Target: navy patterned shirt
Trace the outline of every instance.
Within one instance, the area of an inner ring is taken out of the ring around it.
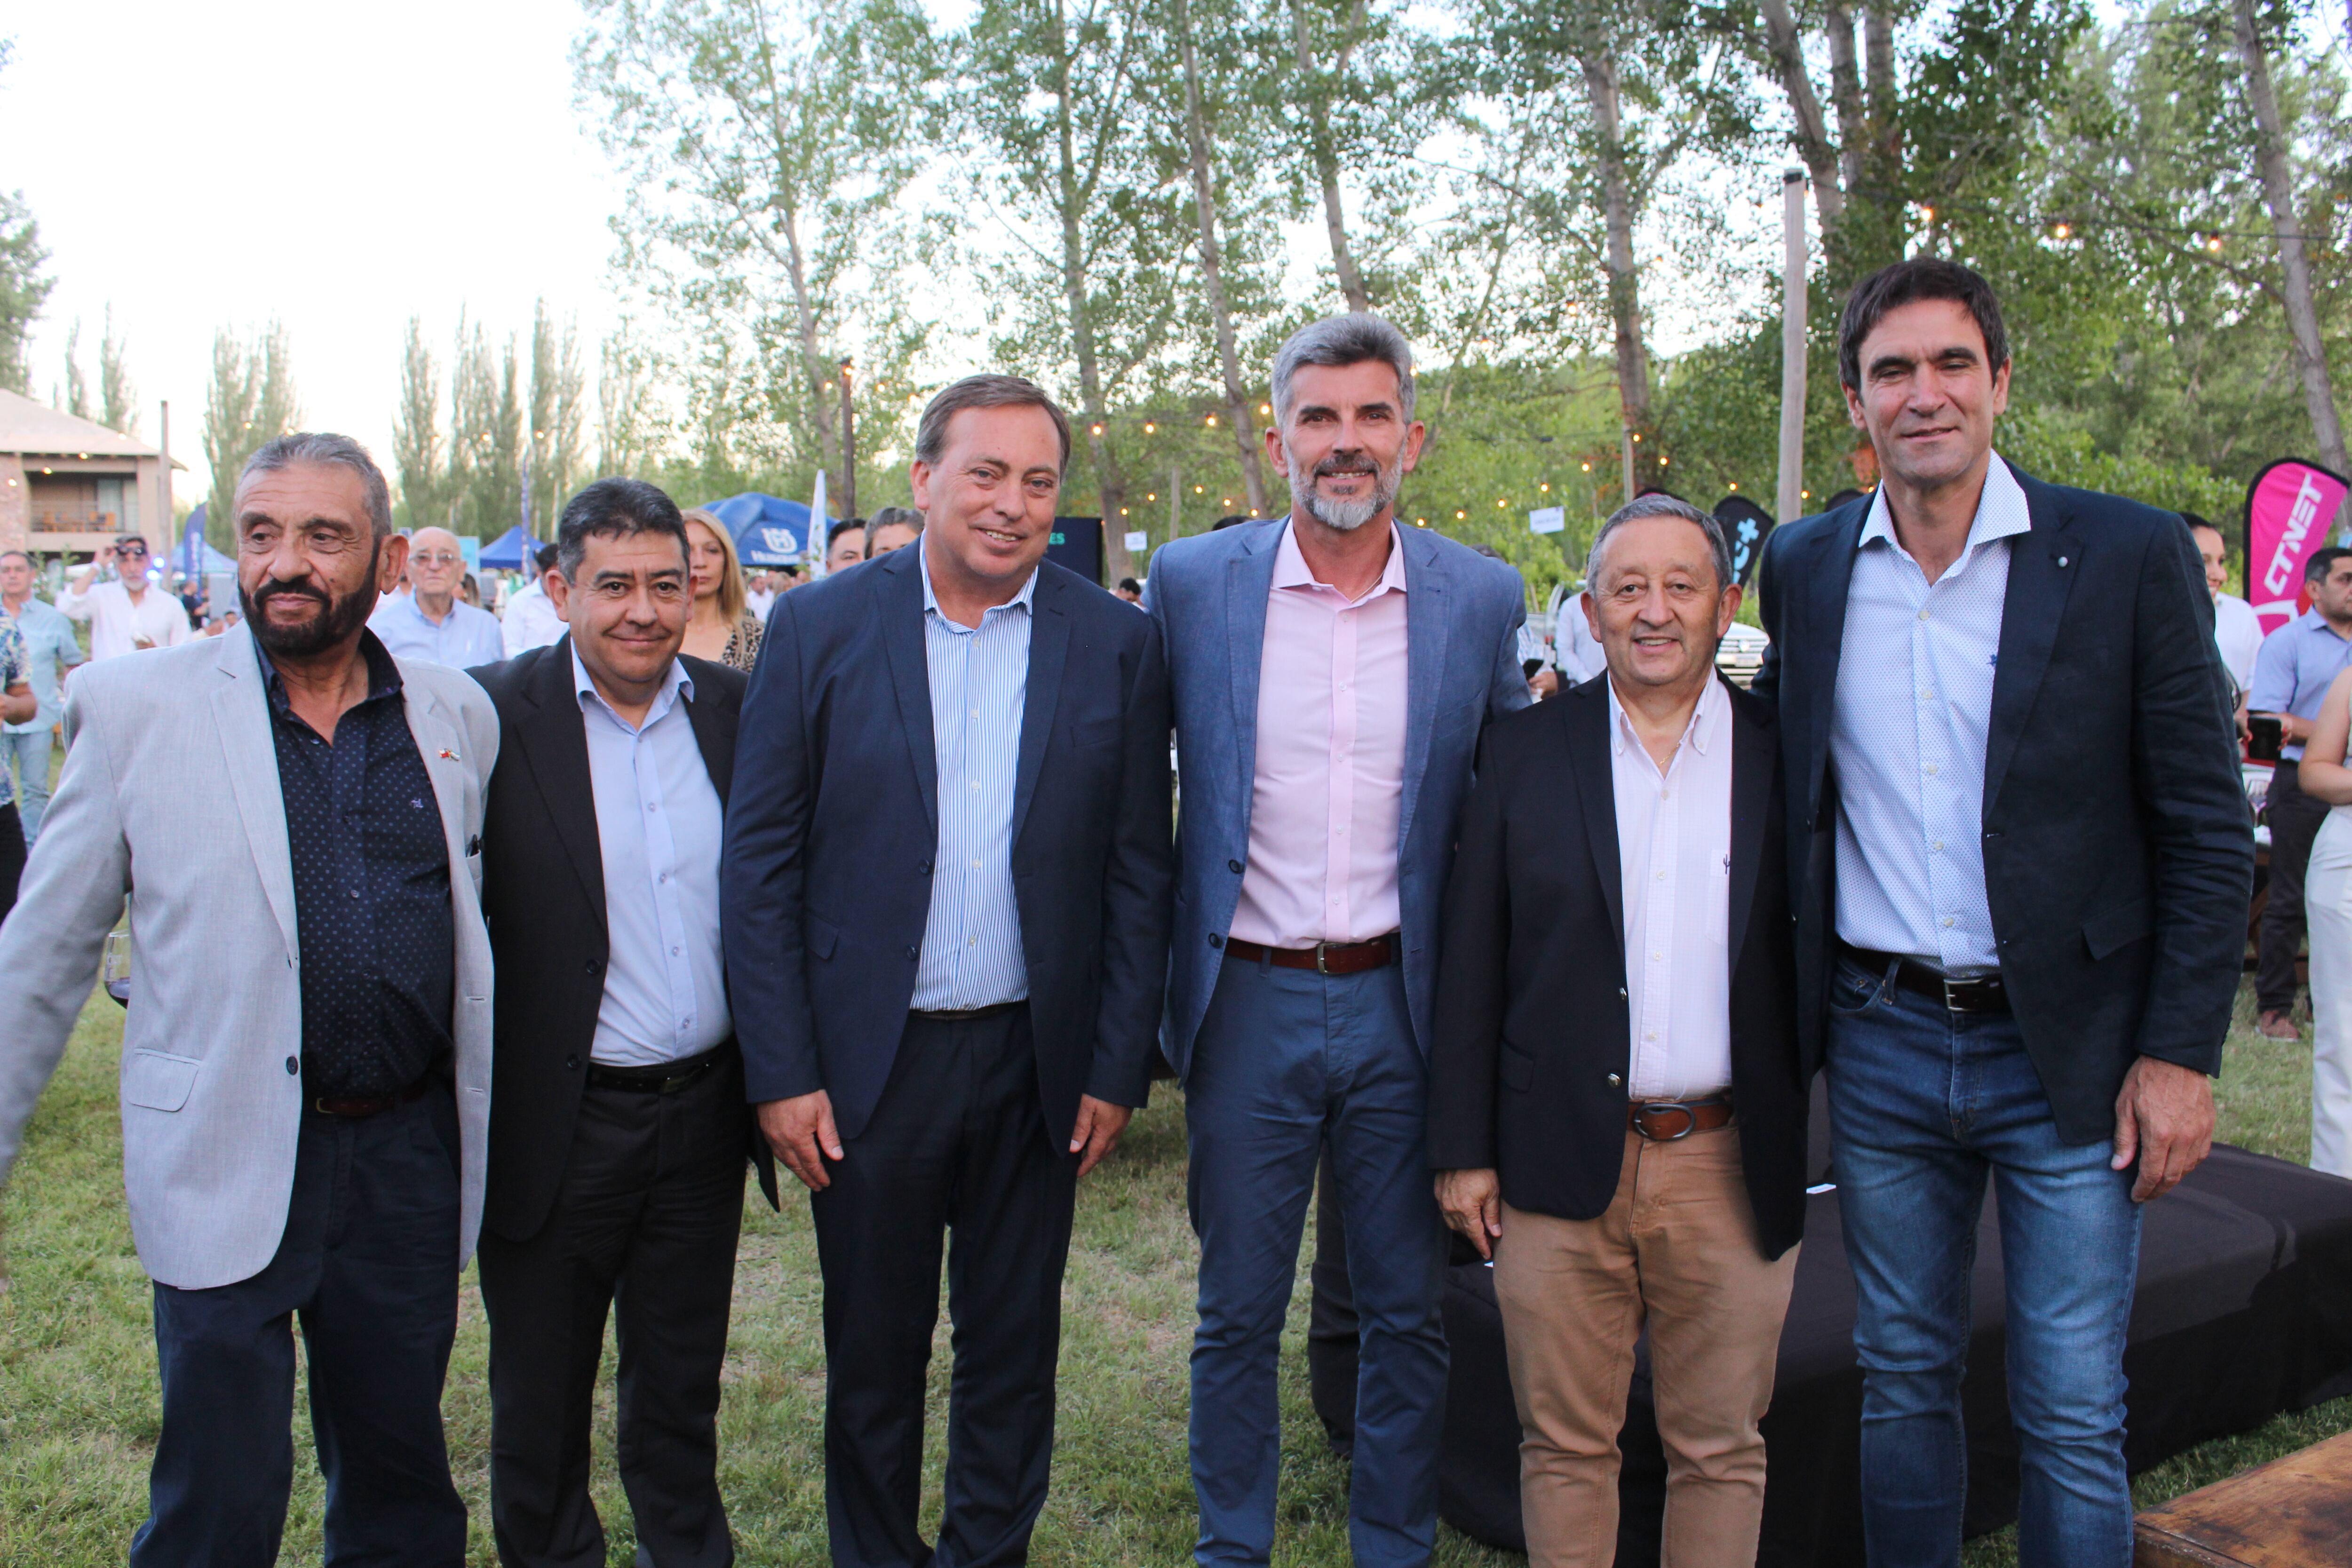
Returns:
[[[373,633],[362,633],[369,676],[368,697],[339,718],[331,745],[292,710],[284,685],[266,654],[261,656],[291,855],[301,966],[301,1068],[306,1099],[392,1095],[443,1063],[451,1053],[455,934],[447,849],[434,787],[407,722],[399,668]]]

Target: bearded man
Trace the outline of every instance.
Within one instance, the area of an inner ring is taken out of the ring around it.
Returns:
[[[408,542],[393,535],[386,480],[362,447],[345,437],[305,432],[273,439],[247,460],[233,492],[242,622],[216,637],[87,668],[71,682],[63,718],[72,745],[14,911],[0,934],[0,1179],[90,991],[102,943],[128,904],[132,958],[120,1078],[126,1191],[137,1255],[151,1278],[163,1402],[147,1518],[128,1546],[131,1564],[267,1568],[278,1559],[292,1476],[296,1318],[300,1319],[330,1561],[458,1565],[467,1553],[466,1511],[450,1479],[439,1401],[456,1326],[458,1281],[481,1215],[490,1080],[491,954],[478,895],[485,789],[499,745],[496,710],[470,677],[433,663],[394,659],[365,625],[402,568]]]
[[[1305,327],[1276,356],[1267,451],[1290,478],[1291,515],[1171,542],[1154,558],[1149,609],[1161,626],[1171,669],[1184,808],[1165,1050],[1187,1089],[1191,1214],[1201,1242],[1191,1442],[1202,1563],[1266,1563],[1273,1541],[1280,1442],[1276,1357],[1320,1148],[1328,1141],[1360,1322],[1360,1375],[1349,1522],[1356,1563],[1409,1568],[1431,1557],[1447,1360],[1438,1306],[1446,1234],[1428,1178],[1424,1122],[1442,900],[1483,723],[1529,702],[1517,648],[1525,594],[1513,570],[1436,534],[1396,526],[1395,491],[1422,450],[1410,349],[1402,333],[1378,316],[1354,312]]]

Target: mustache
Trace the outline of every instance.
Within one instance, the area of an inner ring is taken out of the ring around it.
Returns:
[[[254,608],[261,607],[276,597],[291,596],[309,599],[325,608],[332,603],[325,593],[307,584],[272,579],[268,582],[250,597]]]
[[[1318,462],[1313,470],[1316,477],[1377,475],[1379,469],[1368,455],[1358,453],[1336,454]]]

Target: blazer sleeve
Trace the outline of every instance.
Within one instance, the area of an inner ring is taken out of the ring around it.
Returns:
[[[814,805],[798,612],[788,595],[779,600],[761,658],[744,700],[726,823],[721,879],[722,946],[733,1018],[744,1062],[746,1096],[753,1103],[803,1096],[824,1088],[805,976],[803,904],[806,852]]]
[[[0,1184],[4,1184],[21,1144],[23,1130],[56,1068],[91,989],[102,944],[121,913],[132,874],[107,727],[87,702],[90,688],[85,681],[69,687],[63,720],[70,748],[14,910],[0,932]]]
[[[1493,1168],[1496,1163],[1496,1111],[1498,1056],[1507,994],[1510,922],[1506,873],[1509,850],[1502,805],[1507,782],[1498,774],[1490,732],[1481,741],[1446,899],[1445,939],[1439,967],[1430,1078],[1428,1125],[1429,1165],[1434,1170]]]
[[[1748,687],[1750,694],[1777,708],[1781,660],[1781,624],[1777,613],[1778,598],[1773,581],[1777,574],[1777,546],[1784,536],[1777,529],[1767,539],[1759,561],[1755,580],[1759,619],[1769,639],[1760,668]]]
[[[1136,1108],[1146,1105],[1167,981],[1174,871],[1169,752],[1171,715],[1169,679],[1159,625],[1150,621],[1127,690],[1119,791],[1103,885],[1104,963],[1094,1058],[1086,1092],[1109,1103]]]
[[[2158,529],[2143,558],[2135,616],[2134,775],[2155,854],[2154,956],[2138,1044],[2140,1054],[2217,1075],[2238,984],[2253,869],[2253,843],[2235,750],[2226,679],[2211,634],[2210,599],[2189,531],[2178,527]]]
[[[1519,633],[1526,621],[1525,593],[1515,573],[1510,575],[1507,607],[1496,654],[1496,664],[1491,679],[1486,717],[1488,721],[1530,705],[1533,700],[1518,651]]]

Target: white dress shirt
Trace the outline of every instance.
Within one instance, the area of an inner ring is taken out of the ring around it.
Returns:
[[[1641,742],[1611,682],[1609,695],[1615,811],[1622,879],[1628,1010],[1632,1047],[1628,1095],[1634,1100],[1700,1099],[1731,1084],[1727,931],[1733,765],[1731,703],[1718,679],[1709,679],[1667,768],[1662,773]]]
[[[395,595],[380,602],[368,625],[394,657],[428,661],[460,669],[500,662],[505,657],[499,620],[488,612],[453,597],[449,614],[437,623],[427,616],[413,593]]]
[[[2248,601],[2227,594],[2214,595],[2216,645],[2239,693],[2251,689],[2256,659],[2264,638],[2258,616]]]
[[[747,590],[746,598],[746,609],[762,623],[763,627],[772,609],[776,595],[772,592],[757,589]]]
[[[926,658],[932,713],[939,823],[931,892],[910,1007],[916,1011],[957,1011],[1022,1000],[1028,995],[1027,963],[1010,862],[1013,817],[1030,658],[1034,571],[1011,602],[986,609],[977,629],[947,618],[938,605],[925,558],[917,563],[923,592]]]
[[[499,626],[503,655],[510,658],[533,647],[554,646],[569,630],[540,581],[533,581],[509,599]]]
[[[1963,552],[1932,585],[1895,537],[1885,488],[1877,491],[1858,543],[1850,585],[1834,698],[1831,750],[1840,804],[1836,847],[1836,931],[1841,940],[1864,949],[1910,956],[1954,976],[1988,973],[1998,967],[1980,840],[1989,726],[2012,540],[2032,528],[2027,499],[2006,464],[1994,454]]]
[[[137,639],[145,638],[157,647],[174,647],[192,640],[194,636],[183,603],[161,587],[151,584],[135,605],[122,582],[94,583],[86,593],[76,593],[68,586],[59,594],[55,606],[71,619],[88,622],[91,628],[91,660],[101,660],[138,651]]]
[[[674,660],[642,724],[633,726],[604,701],[573,650],[572,666],[585,732],[604,888],[608,955],[591,1059],[613,1066],[652,1066],[700,1054],[721,1044],[732,1032],[721,961],[719,882],[722,837],[722,808],[695,737],[686,704],[693,700],[692,681],[681,661]]]

